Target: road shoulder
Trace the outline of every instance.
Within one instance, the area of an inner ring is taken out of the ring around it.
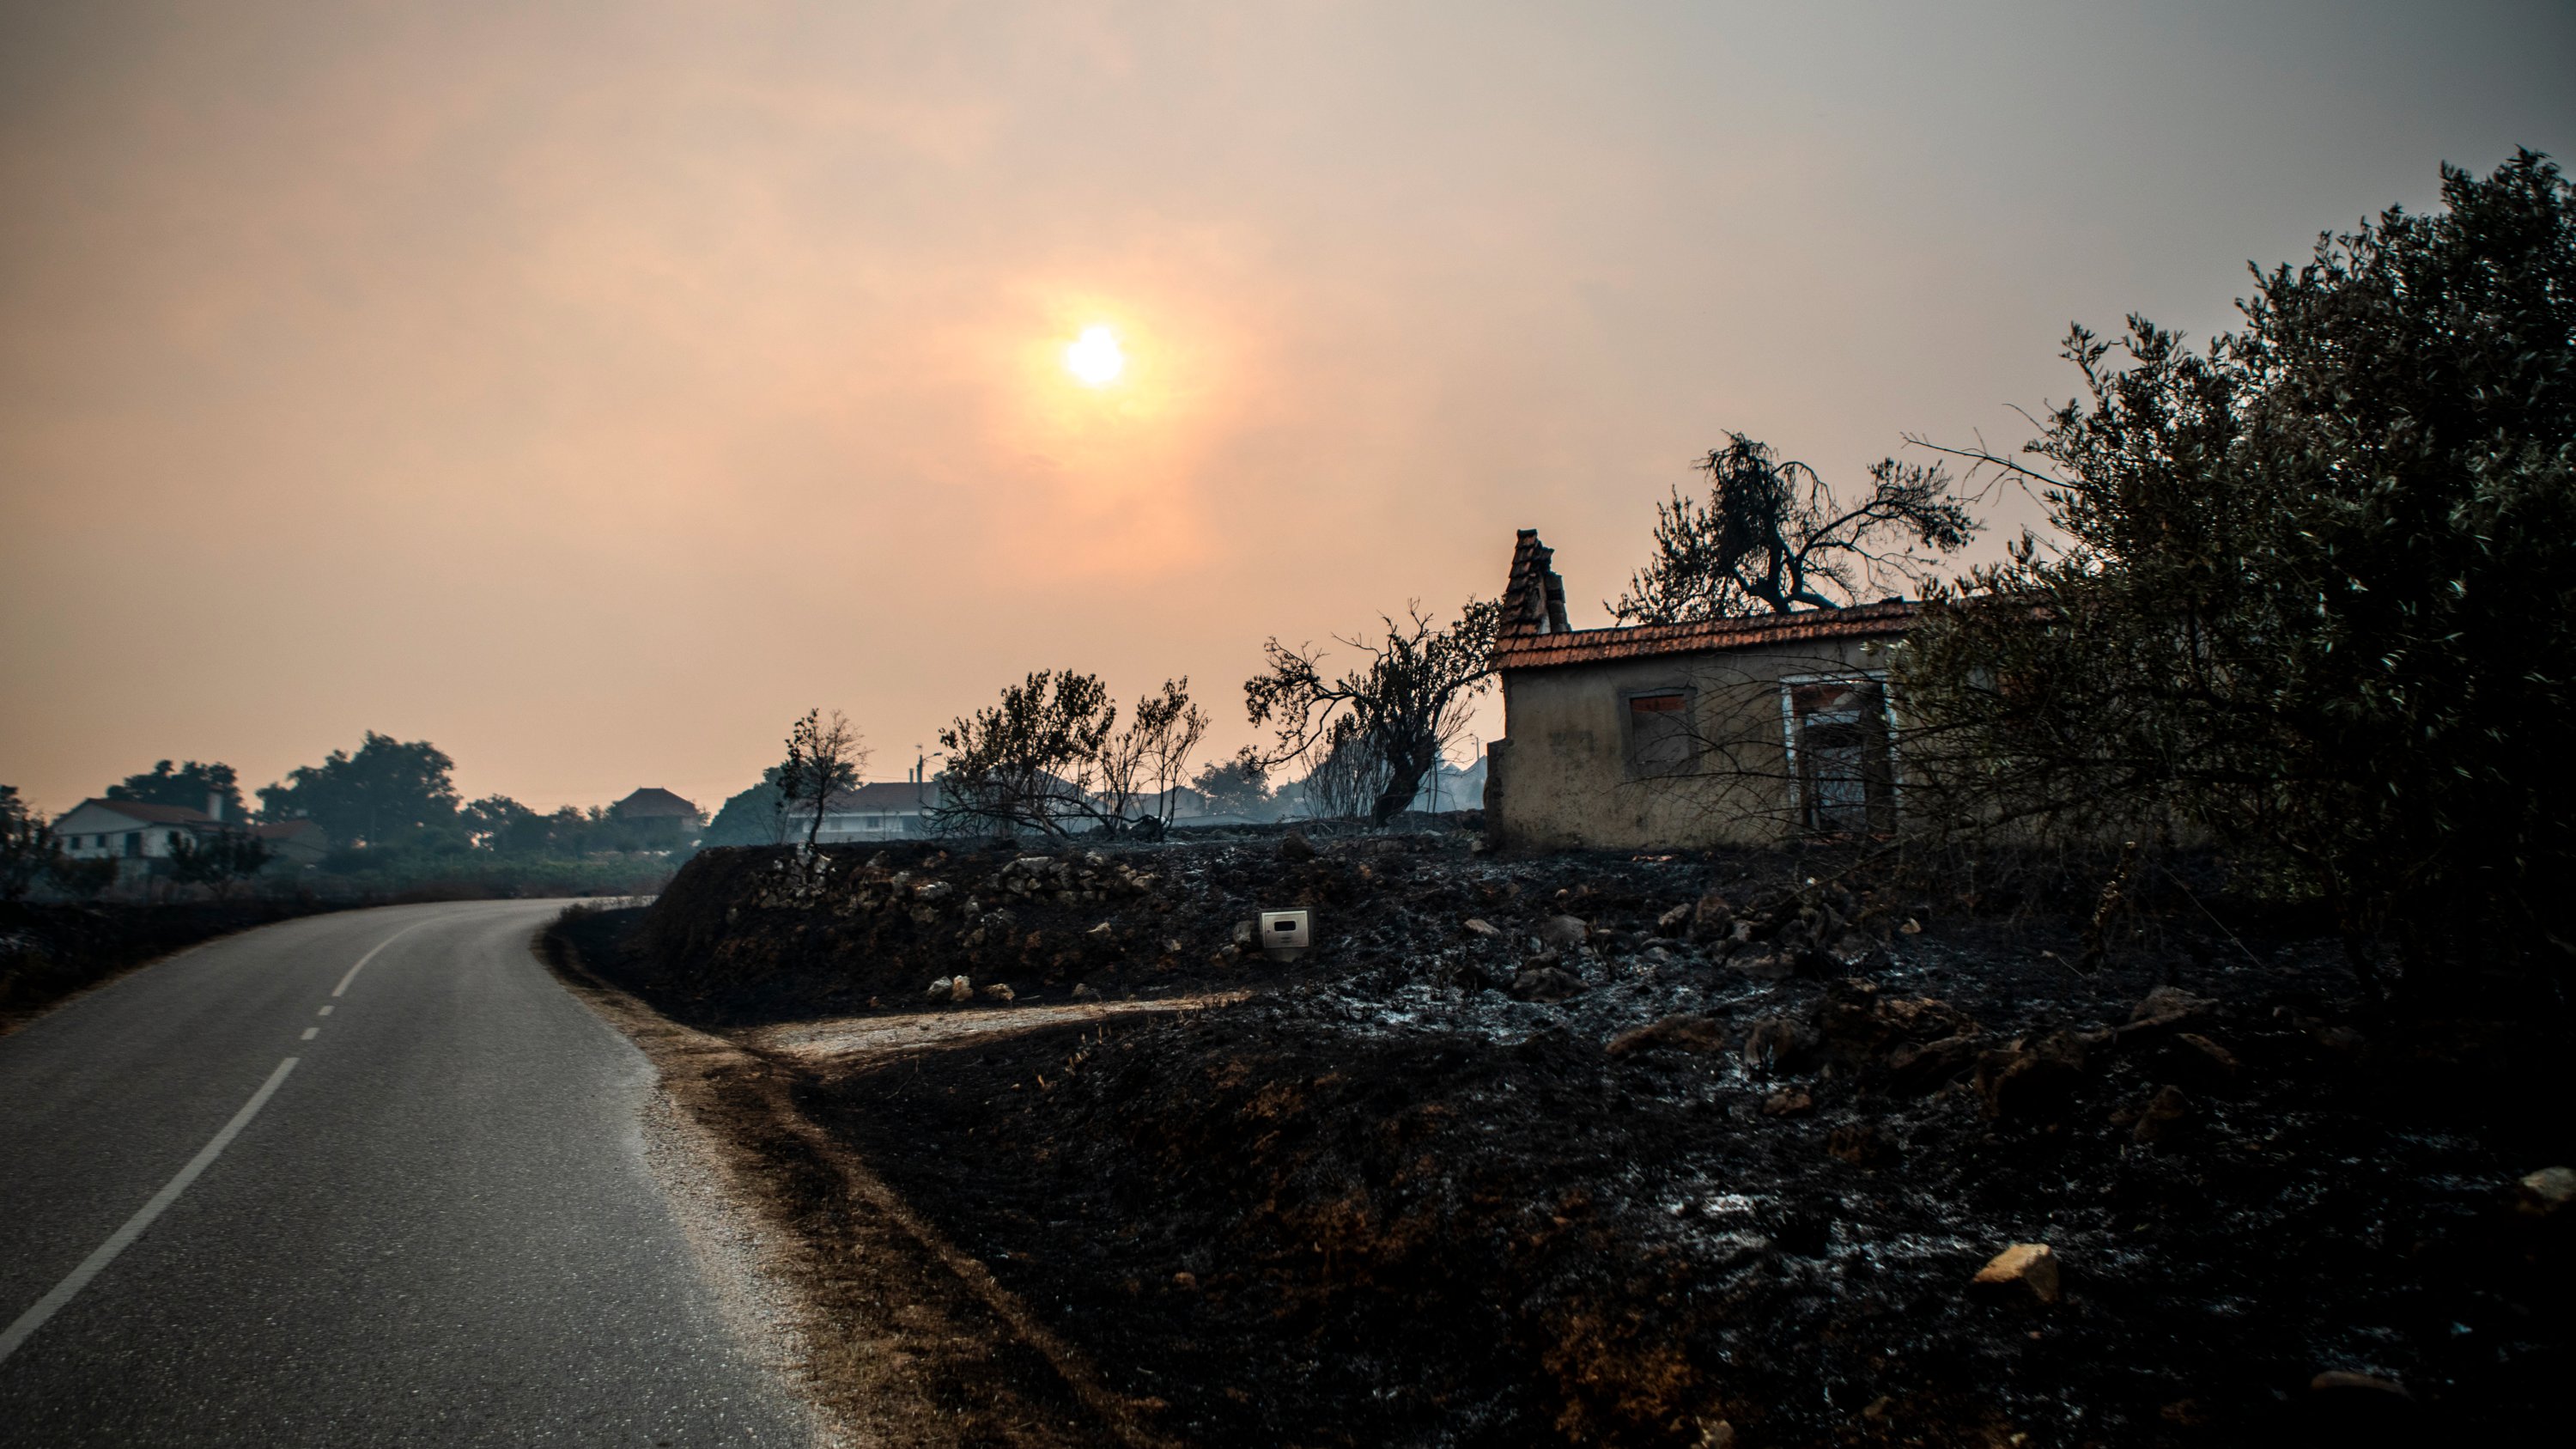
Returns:
[[[733,1324],[757,1354],[814,1407],[825,1442],[895,1446],[1160,1446],[1137,1407],[1105,1386],[1096,1370],[857,1158],[809,1120],[797,1105],[798,1060],[676,1023],[588,970],[560,937],[541,936],[537,950],[569,992],[636,1045],[658,1073],[657,1106],[643,1125],[648,1157]]]

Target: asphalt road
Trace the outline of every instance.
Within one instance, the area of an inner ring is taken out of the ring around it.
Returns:
[[[640,1115],[653,1081],[643,1057],[560,988],[527,949],[530,935],[561,903],[482,902],[389,908],[309,918],[214,942],[152,966],[0,1039],[0,1445],[802,1445],[812,1441],[800,1409],[733,1333],[644,1157]]]

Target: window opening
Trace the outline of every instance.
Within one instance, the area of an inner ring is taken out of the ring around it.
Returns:
[[[1629,759],[1632,767],[1642,773],[1667,773],[1685,770],[1691,764],[1692,750],[1686,694],[1679,692],[1633,695],[1627,701]]]

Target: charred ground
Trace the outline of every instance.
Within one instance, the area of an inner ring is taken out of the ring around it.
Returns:
[[[2332,947],[2296,919],[2194,905],[2190,921],[2131,920],[2089,970],[2082,903],[2028,890],[1878,884],[1821,855],[1487,861],[1454,835],[1062,854],[848,852],[819,870],[783,852],[712,853],[615,949],[598,919],[590,957],[669,1012],[718,1028],[917,1004],[933,976],[1007,982],[1022,1000],[1254,986],[1244,1003],[1173,1018],[1033,1033],[865,1065],[785,1061],[797,1102],[1183,1440],[1323,1444],[1722,1443],[2278,1443],[2334,1431],[2476,1439],[2532,1426],[2571,1365],[2565,1303],[2571,1219],[2516,1198],[2522,1175],[2571,1158],[2563,1021],[2487,1005],[2364,1011]],[[1254,908],[1314,905],[1328,945],[1284,968],[1229,947]],[[2011,1242],[2049,1243],[2066,1270],[2063,1300],[1969,1291],[1977,1267]]]

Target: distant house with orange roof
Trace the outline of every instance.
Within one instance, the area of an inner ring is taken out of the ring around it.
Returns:
[[[131,879],[161,873],[183,837],[197,842],[227,831],[245,832],[270,847],[273,869],[294,869],[319,862],[330,848],[318,825],[306,820],[250,825],[223,817],[220,797],[210,797],[208,810],[122,799],[87,798],[53,823],[54,838],[65,855],[76,860],[114,859],[121,862],[120,879]]]
[[[638,841],[678,845],[693,840],[704,823],[704,817],[694,803],[666,789],[645,786],[634,791],[611,806],[611,818],[628,827]]]
[[[188,807],[90,797],[56,820],[53,827],[56,841],[67,856],[84,860],[107,858],[142,861],[167,860],[182,837],[198,837],[226,828],[218,815]],[[220,798],[209,801],[220,809]]]

